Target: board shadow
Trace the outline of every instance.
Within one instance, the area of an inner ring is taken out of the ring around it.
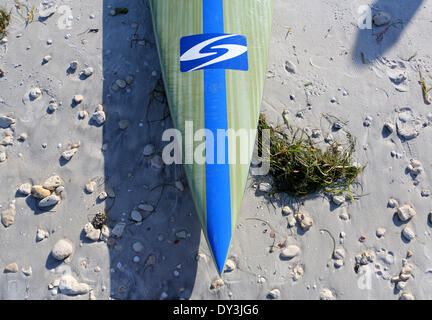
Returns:
[[[115,193],[115,202],[108,209],[108,226],[112,228],[119,222],[124,221],[127,226],[121,237],[109,239],[111,298],[119,299],[189,299],[194,286],[197,267],[196,255],[198,251],[201,230],[190,192],[188,188],[182,166],[166,165],[160,171],[151,167],[151,159],[156,155],[161,155],[165,143],[161,139],[163,131],[172,127],[167,104],[163,92],[160,67],[154,38],[149,5],[146,0],[133,1],[121,0],[103,0],[103,105],[107,120],[103,126],[103,137],[105,188],[111,188]],[[141,211],[145,221],[137,224],[130,220],[130,212],[137,208],[139,204],[148,204],[155,208],[153,212]],[[149,144],[155,145],[155,153],[151,155],[143,154],[144,147]],[[182,180],[186,190],[181,191],[174,187],[175,180]],[[111,15],[116,8],[128,8],[127,14]],[[141,251],[133,250],[133,245],[138,242],[142,243]],[[176,236],[179,230],[187,230],[185,238]]]

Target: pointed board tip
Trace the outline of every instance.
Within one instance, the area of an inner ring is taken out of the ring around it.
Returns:
[[[216,239],[210,236],[209,239],[209,244],[214,260],[216,267],[218,271],[219,275],[222,275],[227,257],[230,243],[231,237],[225,237],[224,241],[221,239]]]

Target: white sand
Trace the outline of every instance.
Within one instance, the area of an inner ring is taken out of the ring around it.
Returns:
[[[182,192],[170,186],[154,187],[185,179],[181,167],[166,166],[158,172],[151,167],[151,157],[143,154],[145,145],[154,144],[157,154],[162,152],[161,132],[171,126],[170,120],[147,122],[164,118],[168,110],[165,104],[156,102],[148,106],[151,92],[161,77],[147,2],[116,1],[88,2],[57,1],[58,6],[67,5],[72,9],[72,29],[59,29],[58,21],[69,16],[58,12],[41,22],[36,11],[34,21],[27,26],[14,7],[14,1],[6,0],[6,8],[13,12],[7,43],[0,45],[0,67],[6,74],[0,80],[0,116],[11,115],[17,120],[12,129],[13,145],[1,147],[8,159],[0,165],[0,212],[14,204],[16,208],[14,223],[7,228],[0,224],[0,299],[57,299],[161,299],[264,299],[272,297],[282,299],[398,299],[404,292],[418,299],[432,299],[432,250],[428,217],[431,206],[426,190],[432,188],[430,176],[431,106],[424,103],[417,68],[419,64],[427,84],[432,87],[432,64],[430,35],[432,1],[403,1],[377,0],[372,7],[391,13],[392,22],[403,21],[387,29],[380,44],[375,36],[387,26],[361,31],[357,26],[357,7],[368,3],[360,1],[323,1],[291,2],[276,0],[267,77],[262,110],[273,123],[282,123],[281,112],[288,109],[288,119],[296,126],[320,129],[324,138],[332,127],[321,115],[326,113],[336,117],[357,140],[356,161],[369,164],[360,178],[363,189],[356,190],[362,197],[350,204],[334,205],[325,196],[310,197],[302,203],[283,195],[274,200],[275,209],[257,188],[253,178],[249,179],[238,227],[232,242],[229,265],[232,270],[223,274],[224,286],[211,290],[211,284],[218,276],[201,233],[189,189]],[[22,183],[41,184],[56,173],[64,180],[61,202],[50,213],[38,209],[32,196],[24,197],[15,193]],[[119,222],[127,223],[120,238],[94,242],[85,238],[84,226],[98,212],[110,207],[108,225],[112,228]],[[297,225],[290,229],[280,209],[286,205],[306,211],[315,222],[305,233]],[[62,263],[49,254],[56,241],[68,238],[74,244],[74,253]],[[399,222],[395,209],[386,207],[390,198],[413,206],[417,214],[407,223]],[[279,247],[270,253],[272,227],[275,233],[275,244],[297,245],[302,251],[291,260],[281,259]],[[418,136],[404,142],[397,133],[383,134],[383,124],[388,121],[397,124],[401,134],[418,131]],[[406,169],[412,158],[421,161],[423,172],[417,177],[418,186]],[[108,120],[100,127],[88,123],[100,103]],[[371,254],[374,260],[355,271],[356,257],[364,252]],[[69,162],[59,159],[62,153],[80,141],[78,151]],[[407,281],[396,289],[390,278],[401,273],[404,264]],[[133,83],[116,91],[112,84],[133,75]],[[111,188],[115,190],[115,199],[97,200],[100,193]],[[416,237],[408,242],[401,234],[406,225],[413,229]],[[108,13],[115,7],[129,7],[129,14],[113,16]],[[40,98],[30,102],[29,93],[34,86],[43,90]],[[327,229],[336,239],[339,254],[332,259],[333,243],[328,233],[319,229]],[[134,209],[147,219],[138,224],[130,218]],[[88,67],[95,69],[92,76],[80,79],[79,72]],[[46,111],[52,96],[59,107],[51,115]],[[75,74],[67,74],[70,63],[75,60],[80,62]],[[48,231],[49,237],[36,242],[37,229]],[[156,209],[152,213],[138,208],[139,204],[152,204]],[[83,190],[91,178],[95,181],[93,194]],[[285,71],[286,60],[295,65],[295,74]],[[76,106],[71,99],[80,93],[85,99]],[[305,85],[312,82],[306,89],[312,106],[306,107]],[[16,140],[24,131],[29,136],[23,143]],[[28,0],[26,7],[39,6],[39,1]],[[86,119],[79,120],[78,112],[88,111]],[[375,234],[380,227],[387,232],[380,238]],[[42,59],[48,55],[53,58],[42,66]],[[78,282],[67,282],[70,272]],[[0,129],[1,141],[9,129]],[[271,227],[251,218],[267,220]],[[409,249],[413,255],[403,263]],[[332,135],[342,138],[342,130]],[[99,32],[86,32],[91,27]],[[136,31],[137,41],[131,41]],[[301,110],[303,118],[295,116]],[[12,271],[3,273],[6,266]]]

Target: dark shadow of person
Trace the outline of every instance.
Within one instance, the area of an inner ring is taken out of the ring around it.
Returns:
[[[376,0],[372,7],[372,16],[378,12],[386,12],[390,14],[392,18],[389,24],[378,27],[372,23],[372,29],[360,29],[358,30],[353,51],[353,59],[355,63],[360,66],[367,66],[372,61],[378,57],[383,55],[397,43],[402,36],[407,26],[413,18],[423,2],[423,0],[403,0],[399,1],[389,0]]]
[[[115,299],[189,299],[195,282],[197,263],[195,258],[198,251],[201,230],[189,189],[181,191],[174,187],[175,181],[181,179],[186,187],[187,185],[182,165],[165,165],[160,171],[151,167],[151,159],[156,155],[161,155],[165,143],[161,139],[163,131],[172,127],[167,104],[164,97],[158,56],[154,38],[149,5],[147,1],[103,0],[103,105],[106,116],[103,132],[105,188],[111,188],[115,194],[115,201],[107,202],[108,224],[111,228],[120,222],[126,222],[126,227],[120,238],[112,238],[108,241],[111,269],[110,278],[111,297]],[[140,224],[130,220],[130,214],[140,203],[154,206],[153,212],[138,210],[144,219]],[[144,147],[149,144],[155,145],[155,152],[151,155],[143,155]],[[116,8],[128,8],[127,13],[112,14]],[[182,229],[187,236],[180,239],[175,236]]]

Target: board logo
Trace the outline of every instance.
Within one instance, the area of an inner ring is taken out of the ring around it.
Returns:
[[[217,69],[248,70],[247,40],[245,36],[229,34],[221,34],[203,34],[187,36],[180,39],[180,68],[181,72],[186,72],[207,69]]]

